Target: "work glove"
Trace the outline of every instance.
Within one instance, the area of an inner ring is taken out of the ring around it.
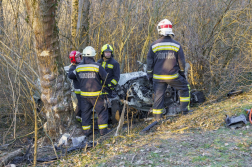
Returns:
[[[79,122],[82,122],[82,118],[80,116],[76,116],[76,120]]]
[[[108,86],[107,86],[110,90],[114,90],[114,86],[113,88],[112,84],[108,84]]]
[[[102,93],[104,94],[108,94],[109,88],[107,87],[103,87]]]
[[[179,73],[182,77],[186,79],[185,72],[183,71],[179,71]]]
[[[147,77],[148,80],[151,84],[153,81],[153,74],[151,73],[150,75],[148,72]]]

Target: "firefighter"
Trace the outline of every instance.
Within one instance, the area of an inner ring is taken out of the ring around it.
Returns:
[[[95,50],[92,46],[87,46],[83,51],[83,61],[77,66],[75,71],[74,72],[80,84],[81,96],[81,107],[82,115],[81,113],[82,119],[82,127],[84,131],[84,135],[88,136],[92,133],[91,124],[92,124],[91,117],[93,112],[93,106],[98,116],[98,127],[101,135],[105,135],[109,132],[108,127],[108,113],[107,109],[104,104],[104,96],[101,91],[102,87],[102,85],[101,81],[104,82],[106,78],[107,74],[107,73],[101,65],[95,62],[94,58],[96,54]]]
[[[157,27],[158,33],[161,37],[157,40],[151,44],[147,57],[147,74],[148,78],[151,83],[153,82],[154,94],[155,94],[154,98],[153,111],[156,121],[157,120],[161,119],[162,115],[162,111],[164,107],[164,95],[167,88],[167,84],[168,84],[179,91],[180,99],[180,108],[181,112],[185,115],[189,113],[190,93],[190,87],[186,79],[185,74],[185,59],[183,51],[181,45],[171,37],[174,37],[174,33],[172,31],[172,24],[169,20],[165,19],[160,21]]]
[[[114,59],[113,50],[112,46],[108,44],[106,44],[102,46],[101,51],[101,59],[98,60],[97,63],[100,63],[104,69],[105,69],[108,74],[108,76],[105,84],[105,88],[104,88],[107,94],[107,97],[110,104],[111,102],[111,108],[109,108],[109,113],[111,113],[112,117],[112,122],[113,124],[117,122],[119,119],[119,114],[120,116],[119,109],[119,101],[116,99],[112,99],[116,97],[116,92],[115,94],[114,90],[120,78],[120,67],[118,62]]]
[[[73,80],[74,89],[75,89],[74,91],[76,95],[78,103],[77,104],[77,112],[76,117],[77,121],[81,122],[81,108],[80,104],[81,106],[80,95],[80,85],[75,75],[72,75],[73,71],[75,71],[77,65],[81,62],[82,58],[82,56],[80,52],[76,51],[71,51],[69,55],[70,61],[71,61],[71,65],[69,69],[68,76],[69,78]]]
[[[111,45],[107,44],[106,44],[102,46],[101,51],[101,59],[98,60],[97,63],[100,63],[104,69],[105,69],[108,74],[108,77],[106,83],[105,82],[106,89],[108,93],[108,97],[111,98],[113,97],[112,92],[117,84],[120,78],[120,68],[119,63],[112,57],[114,57],[113,53],[113,49]]]

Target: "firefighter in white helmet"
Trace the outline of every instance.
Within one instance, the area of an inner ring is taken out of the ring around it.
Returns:
[[[87,46],[83,51],[83,61],[77,66],[75,71],[74,72],[80,84],[81,95],[82,127],[84,131],[84,135],[89,136],[92,132],[91,126],[92,124],[91,119],[93,106],[98,116],[98,125],[100,132],[101,135],[104,135],[109,132],[108,127],[108,113],[107,108],[104,107],[104,96],[102,92],[101,93],[102,86],[101,81],[105,81],[107,74],[107,73],[103,67],[99,64],[95,62],[94,58],[96,54],[96,52],[94,48],[90,46]],[[95,104],[96,101],[96,105]]]
[[[180,99],[180,110],[184,115],[189,113],[190,93],[190,87],[186,79],[184,69],[185,71],[185,59],[181,44],[171,38],[175,36],[172,30],[172,24],[169,20],[165,19],[158,23],[157,28],[160,38],[151,44],[147,57],[147,73],[149,81],[153,82],[154,94],[155,94],[153,108],[153,114],[157,120],[161,119],[164,106],[164,95],[168,84],[179,91]]]

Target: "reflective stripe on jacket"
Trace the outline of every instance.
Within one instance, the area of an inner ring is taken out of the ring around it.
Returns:
[[[101,65],[95,62],[93,58],[85,58],[85,65],[84,62],[80,63],[76,68],[75,73],[78,80],[80,84],[80,95],[86,98],[94,98],[101,94],[101,90],[102,86],[101,80],[104,81],[106,77],[107,73]]]
[[[162,37],[151,44],[147,57],[147,73],[152,74],[153,74],[153,78],[155,82],[165,82],[168,80],[177,78],[180,75],[178,74],[179,70],[184,71],[185,67],[185,59],[183,51],[181,46],[178,42],[174,40],[169,36],[164,36]]]
[[[110,87],[114,87],[118,82],[120,78],[120,67],[118,62],[112,57],[106,61],[102,60],[104,59],[100,59],[96,62],[100,64],[101,64],[104,69],[105,69],[108,74],[107,80],[105,84],[106,86]]]

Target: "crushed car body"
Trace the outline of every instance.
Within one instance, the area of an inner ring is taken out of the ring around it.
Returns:
[[[115,97],[111,99],[107,99],[109,100],[108,104],[108,108],[112,106],[110,105],[113,100],[120,100],[121,104],[125,103],[130,106],[130,107],[140,111],[147,112],[151,112],[151,109],[154,101],[153,100],[153,95],[154,95],[152,82],[151,84],[147,78],[147,73],[144,71],[139,71],[135,72],[125,73],[120,74],[120,79],[115,89],[114,94],[115,92]],[[168,85],[166,90],[165,93],[165,107],[163,111],[163,114],[168,115],[175,115],[179,113],[180,112],[179,107],[179,98],[178,91]],[[191,102],[196,103],[201,103],[205,101],[204,97],[203,92],[197,91],[194,90],[191,94]],[[77,98],[76,98],[74,93],[72,93],[74,106],[76,106],[77,102]],[[64,68],[67,73],[69,69],[69,66],[65,66]],[[144,64],[143,65],[143,69],[146,70]]]

